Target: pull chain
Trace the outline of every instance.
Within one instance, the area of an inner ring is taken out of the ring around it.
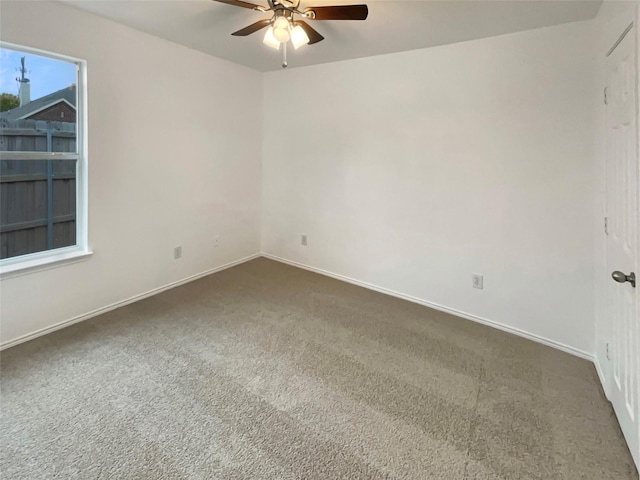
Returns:
[[[288,64],[287,63],[287,42],[283,42],[282,45],[282,68],[286,68]]]

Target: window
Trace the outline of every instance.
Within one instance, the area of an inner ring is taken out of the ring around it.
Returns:
[[[83,61],[58,55],[7,44],[0,42],[0,58],[2,65],[0,81],[0,273],[5,274],[88,256],[87,239],[87,202],[85,118],[85,66]]]

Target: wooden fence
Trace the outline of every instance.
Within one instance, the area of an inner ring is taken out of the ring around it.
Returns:
[[[3,259],[76,244],[76,160],[8,160],[4,158],[6,152],[76,152],[76,123],[0,119],[0,258]]]

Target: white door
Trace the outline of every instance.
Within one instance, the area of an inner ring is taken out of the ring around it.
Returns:
[[[607,169],[607,249],[608,283],[607,294],[608,320],[610,324],[610,341],[609,345],[610,373],[609,396],[636,464],[640,466],[640,307],[640,285],[633,286],[633,276],[638,277],[640,205],[638,185],[639,181],[638,86],[638,59],[636,47],[636,26],[632,26],[607,58],[606,115]]]

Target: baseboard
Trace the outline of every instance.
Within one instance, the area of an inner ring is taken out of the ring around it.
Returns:
[[[604,376],[596,358],[591,354],[564,344],[485,318],[419,298],[321,269],[263,252],[255,254],[191,276],[109,305],[45,328],[33,332],[4,343],[0,344],[0,351],[8,348],[110,311],[149,297],[178,286],[191,282],[208,275],[221,271],[257,258],[261,256],[273,260],[310,271],[385,294],[425,306],[498,329],[557,349],[565,352],[594,362],[600,379],[604,386]]]
[[[609,400],[608,384],[606,381],[606,377],[603,370],[597,355],[594,355],[593,358],[594,365],[599,379],[604,393],[607,399]]]
[[[293,261],[263,252],[262,256],[266,258],[330,277],[385,294],[415,303],[495,328],[557,349],[590,361],[594,362],[594,355],[553,340],[548,339],[535,334],[488,319],[429,301],[372,284],[297,262]]]
[[[120,301],[59,323],[22,336],[7,342],[0,344],[0,351],[49,333],[83,321],[118,308],[155,295],[165,291],[196,280],[209,275],[235,266],[260,257],[260,252],[247,257],[219,266],[185,278],[165,285],[131,297],[127,299]]]

